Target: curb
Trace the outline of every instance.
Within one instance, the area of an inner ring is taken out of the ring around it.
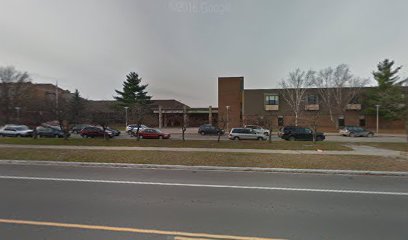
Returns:
[[[165,169],[170,170],[211,171],[247,172],[286,173],[300,173],[323,174],[346,175],[364,175],[387,176],[408,176],[408,172],[384,171],[372,171],[350,170],[336,170],[314,169],[301,169],[279,168],[269,168],[247,167],[229,167],[207,166],[196,166],[174,165],[141,164],[119,163],[106,163],[84,162],[75,162],[53,161],[29,160],[0,160],[0,164],[23,165],[41,165],[62,166],[85,167],[100,167],[123,168],[146,169]]]

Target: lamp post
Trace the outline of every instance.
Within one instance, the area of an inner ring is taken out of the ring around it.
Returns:
[[[376,134],[380,133],[379,132],[379,111],[380,105],[377,104],[376,107]]]
[[[130,107],[126,106],[124,107],[125,111],[125,132],[127,130],[128,122],[128,108]]]
[[[226,106],[227,113],[226,118],[226,125],[227,127],[226,126],[228,133],[229,131],[229,112],[230,106]]]
[[[17,114],[17,122],[20,123],[20,111],[21,107],[15,107]]]

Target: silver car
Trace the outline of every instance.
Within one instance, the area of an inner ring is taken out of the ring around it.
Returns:
[[[27,126],[23,125],[6,125],[6,126],[0,129],[0,136],[17,137],[31,137],[33,133],[33,130],[29,129]]]
[[[259,133],[250,128],[232,128],[228,136],[229,139],[234,140],[266,140],[267,138],[263,133]]]
[[[258,133],[265,134],[263,135],[269,136],[270,132],[268,129],[264,129],[264,128],[257,125],[246,125],[243,127],[247,128],[251,128],[252,129]]]

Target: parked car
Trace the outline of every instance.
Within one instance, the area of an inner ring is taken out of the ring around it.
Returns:
[[[80,131],[81,138],[82,137],[86,138],[91,137],[91,138],[98,137],[104,137],[105,135],[105,134],[110,138],[114,137],[113,136],[112,132],[107,132],[109,131],[104,132],[101,128],[93,126],[89,126],[91,127],[86,127]]]
[[[29,129],[27,126],[23,125],[13,125],[9,124],[0,129],[0,136],[19,137],[31,137],[33,133],[33,130]]]
[[[126,131],[128,134],[132,134],[137,131],[138,125],[139,124],[131,124],[126,127]],[[139,131],[143,130],[144,129],[149,128],[148,126],[141,124],[139,126]]]
[[[213,134],[224,134],[225,132],[224,130],[214,126],[210,124],[203,124],[205,125],[201,125],[198,129],[198,133],[202,135]]]
[[[64,137],[64,132],[61,130],[57,128],[51,127],[46,127],[40,126],[36,128],[36,133],[38,137],[56,137],[60,138]],[[68,138],[70,136],[69,132],[68,134]]]
[[[264,133],[259,133],[256,131],[250,128],[232,128],[228,136],[229,139],[234,140],[266,140],[267,138]]]
[[[77,134],[79,134],[82,129],[86,127],[90,127],[92,125],[86,124],[78,124],[74,125],[71,129],[71,132]]]
[[[268,129],[265,129],[259,126],[255,125],[245,125],[244,128],[250,128],[254,130],[255,132],[263,134],[267,136],[269,136],[270,132]]]
[[[290,127],[286,127],[282,128],[281,133],[280,131],[281,136],[279,136],[283,139],[291,141],[299,140],[308,141],[312,141],[314,133],[313,133],[312,129],[303,127],[298,127],[288,126]],[[316,137],[316,141],[322,141],[326,138],[324,134],[320,132],[315,132]]]
[[[344,136],[355,137],[373,137],[374,135],[374,133],[373,132],[361,127],[355,126],[347,126],[339,130],[339,133]]]
[[[170,138],[170,134],[162,132],[161,130],[157,129],[150,128],[146,128],[139,132],[139,136],[140,138],[149,139],[168,139]]]
[[[110,131],[111,132],[113,136],[119,136],[121,132],[119,130],[108,127],[107,126],[106,131]]]

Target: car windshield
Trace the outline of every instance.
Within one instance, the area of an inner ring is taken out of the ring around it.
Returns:
[[[24,126],[18,126],[20,127],[15,127],[15,130],[20,131],[28,130],[28,127]]]

